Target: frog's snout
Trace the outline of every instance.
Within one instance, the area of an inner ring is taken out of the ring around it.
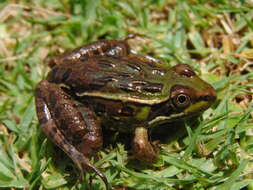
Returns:
[[[209,102],[209,105],[213,104],[215,101],[217,97],[215,89],[210,85],[208,85],[206,89],[200,94],[199,95],[199,100],[203,100],[204,101]]]

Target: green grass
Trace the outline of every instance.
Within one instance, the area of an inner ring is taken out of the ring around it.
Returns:
[[[0,189],[85,189],[91,174],[87,174],[85,182],[77,183],[78,171],[64,153],[55,147],[42,133],[39,127],[35,112],[34,99],[34,90],[37,83],[45,77],[48,71],[47,60],[65,50],[74,48],[97,39],[116,39],[127,36],[131,32],[139,35],[135,40],[130,41],[132,48],[142,53],[151,55],[164,60],[165,64],[174,65],[178,63],[186,63],[191,65],[201,77],[213,85],[218,92],[218,100],[212,107],[204,113],[195,126],[185,125],[188,135],[167,144],[163,144],[158,162],[152,165],[142,165],[136,161],[128,160],[128,154],[123,144],[118,143],[114,146],[108,146],[99,153],[99,160],[92,160],[96,166],[104,172],[112,186],[139,190],[192,189],[202,190],[207,189],[214,189],[249,190],[253,189],[253,66],[253,5],[252,1],[242,0],[215,0],[211,1],[203,0],[141,0],[136,1],[116,0],[80,0],[43,0],[31,1],[21,0],[17,1],[1,0],[0,5]],[[103,184],[97,176],[93,178],[93,189],[103,189]]]

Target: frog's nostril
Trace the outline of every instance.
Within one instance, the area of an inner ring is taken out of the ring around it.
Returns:
[[[209,92],[209,94],[205,96],[205,99],[210,102],[214,102],[216,99],[216,93],[214,89],[211,89]]]
[[[210,101],[211,102],[215,101],[216,97],[217,96],[208,95],[204,95],[206,96],[202,96],[202,99],[205,101]]]
[[[212,88],[214,87],[212,87],[208,89],[203,93],[199,96],[201,100],[206,101],[212,103],[216,100],[216,93],[214,89]]]
[[[215,89],[212,87],[212,89],[210,89],[210,91],[211,101],[214,102],[215,101],[217,97]]]

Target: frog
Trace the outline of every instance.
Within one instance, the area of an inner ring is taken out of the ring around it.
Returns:
[[[103,180],[107,190],[111,188],[104,174],[89,161],[89,158],[97,153],[103,146],[103,128],[109,128],[119,132],[131,134],[132,142],[131,141],[132,155],[138,160],[147,163],[154,163],[157,159],[159,155],[159,146],[150,140],[150,129],[154,130],[156,126],[164,125],[167,123],[198,115],[210,107],[216,101],[216,91],[211,85],[200,78],[189,64],[178,64],[172,67],[162,61],[147,55],[139,54],[132,50],[128,42],[129,38],[115,40],[101,40],[90,43],[70,51],[67,51],[51,59],[50,63],[51,69],[46,78],[38,83],[35,90],[35,98],[37,117],[42,130],[49,139],[69,156],[80,171],[81,178],[87,172],[94,172]]]

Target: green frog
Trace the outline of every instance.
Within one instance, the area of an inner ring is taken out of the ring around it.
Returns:
[[[125,133],[132,133],[132,151],[134,156],[139,160],[149,163],[155,162],[159,153],[156,145],[149,140],[149,130],[156,126],[199,114],[211,106],[216,98],[216,93],[213,87],[198,77],[192,68],[186,64],[180,64],[170,67],[160,61],[151,57],[138,54],[130,49],[127,39],[121,40],[105,40],[97,41],[71,51],[62,54],[52,59],[50,63],[52,69],[49,73],[46,79],[41,81],[37,86],[35,95],[37,116],[41,127],[45,134],[72,159],[83,175],[85,171],[92,171],[101,177],[108,190],[109,186],[106,177],[95,167],[90,163],[88,158],[96,153],[103,146],[103,138],[102,127],[110,128]]]

